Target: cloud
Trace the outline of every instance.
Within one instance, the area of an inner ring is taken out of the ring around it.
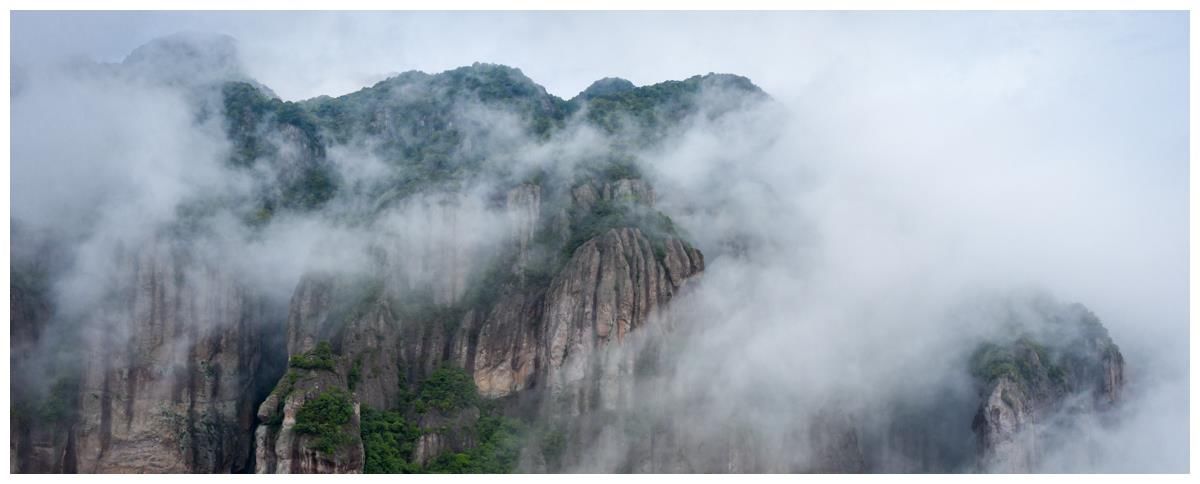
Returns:
[[[998,310],[972,301],[1040,290],[1097,312],[1126,356],[1132,396],[1118,422],[1049,457],[1047,470],[1186,471],[1188,401],[1187,204],[1188,142],[1186,13],[635,13],[551,14],[200,13],[50,14],[18,13],[13,15],[13,220],[51,230],[73,247],[76,264],[62,283],[63,299],[86,309],[104,285],[95,278],[114,272],[112,251],[144,240],[176,215],[176,207],[200,195],[252,196],[256,175],[223,167],[229,144],[216,120],[198,120],[188,91],[105,65],[58,62],[78,54],[114,62],[153,36],[184,30],[221,31],[237,39],[245,72],[290,100],[351,92],[397,72],[417,69],[434,72],[482,60],[511,64],[561,97],[571,97],[596,79],[616,75],[644,84],[714,71],[748,75],[779,103],[713,120],[698,118],[661,146],[641,153],[663,210],[673,217],[710,261],[701,285],[673,303],[679,327],[668,368],[669,388],[644,405],[679,422],[717,421],[745,411],[743,425],[760,431],[764,442],[784,442],[784,429],[809,427],[835,405],[872,418],[893,402],[915,402],[962,382],[959,363],[998,321]],[[524,138],[507,112],[468,102],[454,116],[468,132],[467,152],[521,167],[504,180],[478,180],[457,196],[427,192],[364,227],[341,223],[332,214],[374,202],[343,195],[318,214],[278,218],[252,237],[231,213],[211,219],[208,258],[229,260],[270,297],[283,301],[306,271],[369,267],[371,247],[390,245],[404,275],[427,282],[443,269],[420,264],[432,250],[445,245],[488,254],[510,229],[486,202],[497,187],[542,168],[574,170],[571,161],[595,156],[609,148],[600,132],[572,123],[549,144]],[[327,158],[344,180],[368,184],[390,170],[365,143],[331,148]],[[597,446],[595,466],[604,468],[620,457],[620,440]],[[74,35],[49,40],[48,22],[68,22]],[[727,433],[726,427],[695,430],[694,441]],[[670,409],[690,400],[702,402],[694,414]],[[722,103],[726,95],[710,90],[707,103]],[[786,462],[764,445],[764,459]],[[1167,451],[1140,451],[1148,441]],[[451,212],[457,226],[438,225]]]
[[[661,179],[663,203],[712,261],[698,290],[676,304],[687,324],[703,328],[682,352],[673,378],[695,378],[688,391],[703,391],[722,408],[745,408],[768,391],[852,396],[859,402],[896,402],[907,388],[954,379],[955,363],[999,321],[993,310],[960,311],[963,301],[1025,288],[1044,290],[1063,300],[1083,302],[1097,312],[1127,356],[1135,409],[1152,400],[1173,417],[1187,414],[1186,271],[1186,115],[1180,104],[1130,105],[1130,93],[1164,89],[1183,101],[1185,53],[1177,33],[1177,17],[1061,17],[1069,28],[1050,31],[1046,17],[1023,19],[1001,15],[993,22],[967,22],[981,38],[979,48],[937,44],[967,28],[930,25],[933,16],[879,23],[884,32],[828,48],[860,54],[835,61],[801,87],[773,93],[790,111],[784,117],[754,113],[697,126],[677,144],[649,157]],[[1151,439],[1187,449],[1187,430],[1132,412],[1096,442],[1065,447],[1063,453],[1084,452],[1091,461],[1048,458],[1047,469],[1080,471],[1134,451],[1131,443]],[[1165,452],[1107,469],[1186,471],[1185,453]],[[911,32],[912,23],[934,28],[927,36]],[[1130,51],[1115,44],[1121,38],[1136,39]],[[754,250],[741,251],[737,239],[753,243]],[[702,422],[723,416],[719,413],[694,419]],[[1024,38],[1008,37],[1019,26]],[[892,34],[895,43],[877,43]]]

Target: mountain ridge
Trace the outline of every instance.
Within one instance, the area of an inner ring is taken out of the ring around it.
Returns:
[[[767,413],[781,431],[778,443],[746,421],[697,422],[686,419],[686,403],[665,399],[677,340],[693,329],[675,309],[717,266],[660,205],[652,150],[699,122],[724,121],[773,101],[746,77],[716,73],[642,86],[605,77],[569,100],[554,96],[514,67],[478,63],[434,74],[409,71],[343,96],[284,101],[242,74],[229,38],[185,35],[151,43],[126,58],[135,75],[183,92],[199,125],[215,121],[230,149],[213,160],[230,180],[230,192],[202,192],[181,202],[167,228],[103,253],[102,299],[82,320],[57,321],[55,279],[71,259],[40,247],[14,220],[11,471],[18,472],[569,472],[719,472],[1028,471],[1035,468],[1040,425],[1074,413],[1103,415],[1122,399],[1125,360],[1096,317],[1084,308],[1042,301],[1023,322],[1028,332],[971,342],[960,373],[978,394],[956,400],[945,398],[880,418],[826,404],[810,422]],[[257,245],[284,263],[264,269],[238,254]],[[283,267],[299,274],[271,288],[249,276]],[[936,423],[942,415],[971,415],[973,419]],[[297,238],[313,242],[302,251],[287,246]]]

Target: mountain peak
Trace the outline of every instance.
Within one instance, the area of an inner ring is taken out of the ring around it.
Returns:
[[[757,93],[764,93],[761,88],[754,84],[749,78],[740,75],[724,73],[711,73],[702,76],[698,76],[701,84],[707,87],[732,88],[748,92]]]
[[[170,82],[197,82],[246,79],[238,52],[236,39],[227,35],[199,32],[181,32],[154,39],[134,49],[123,61],[122,65],[142,75]]]
[[[625,79],[616,77],[606,77],[594,82],[579,95],[585,99],[615,94],[636,89],[636,86],[631,82]]]

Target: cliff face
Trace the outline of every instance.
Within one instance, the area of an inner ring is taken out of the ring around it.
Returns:
[[[489,299],[438,290],[453,287],[461,271],[442,271],[423,288],[395,278],[368,276],[369,282],[351,282],[343,277],[315,274],[305,278],[293,296],[288,322],[288,349],[293,358],[313,351],[322,342],[328,342],[335,355],[325,386],[344,389],[359,403],[377,409],[406,408],[406,396],[414,387],[405,382],[421,382],[444,364],[464,368],[482,397],[514,402],[516,411],[570,417],[618,407],[631,396],[630,386],[637,352],[622,345],[657,316],[673,296],[704,269],[703,254],[675,238],[662,239],[658,248],[639,228],[622,227],[606,230],[577,247],[548,282],[527,280],[534,234],[541,230],[554,232],[556,217],[540,218],[540,186],[527,184],[508,190],[498,211],[513,218],[510,238],[500,252],[509,255],[492,265],[502,276]],[[259,411],[260,424],[279,418],[275,409],[284,408],[281,428],[258,427],[258,472],[309,472],[319,468],[296,464],[296,453],[311,452],[289,432],[289,409],[302,404],[302,397],[287,396],[281,408],[277,397],[298,386],[286,376]],[[417,419],[422,432],[409,459],[422,465],[446,451],[459,451],[473,446],[470,426],[480,418],[477,407],[458,412],[423,412]],[[575,187],[572,210],[590,211],[597,202],[628,203],[650,209],[654,192],[641,180],[623,179],[593,187],[590,183]],[[423,303],[404,302],[403,296],[410,292],[430,295]],[[320,469],[342,472],[359,470],[339,465]],[[484,266],[488,261],[464,260],[461,266]],[[338,453],[329,462],[354,462]],[[353,448],[344,452],[357,456],[363,451]]]
[[[55,314],[51,283],[52,262],[60,256],[43,243],[25,232],[19,224],[13,223],[13,246],[29,247],[27,255],[13,250],[10,292],[10,393],[11,397],[10,438],[10,472],[75,472],[76,468],[72,427],[77,394],[77,380],[69,377],[55,378],[56,372],[62,365],[42,362],[41,358],[61,345],[46,342],[53,338],[51,324]],[[23,389],[45,387],[40,382],[51,378],[55,382],[41,393],[22,392]],[[60,344],[65,348],[71,342],[65,341]]]
[[[91,266],[72,267],[62,254],[14,249],[11,326],[14,405],[10,438],[13,472],[255,472],[264,473],[453,472],[830,472],[1036,469],[1041,428],[1065,415],[1102,413],[1121,400],[1123,358],[1094,317],[1085,312],[1056,312],[1052,331],[983,346],[971,367],[980,395],[941,399],[942,408],[906,408],[875,416],[856,415],[832,403],[804,420],[777,406],[738,409],[728,421],[695,422],[691,401],[660,403],[674,341],[689,325],[669,309],[679,296],[701,283],[706,258],[656,205],[658,197],[636,154],[668,137],[694,114],[711,119],[767,98],[745,78],[714,74],[642,87],[610,78],[568,101],[551,96],[516,69],[478,64],[435,75],[409,72],[346,96],[285,103],[242,75],[230,39],[208,39],[208,47],[183,36],[138,49],[123,67],[208,102],[197,108],[197,119],[220,113],[230,150],[225,170],[246,192],[203,198],[179,210],[181,220]],[[319,243],[312,254],[285,253],[303,275],[271,288],[258,287],[233,257],[200,257],[210,238],[241,248],[270,237],[272,228],[299,220],[356,234],[361,244]],[[584,153],[542,143],[570,125],[605,140]],[[54,281],[71,270],[103,295],[82,310]],[[743,412],[782,415],[777,429],[736,417]],[[528,169],[521,158],[532,152],[563,160]],[[154,77],[178,61],[195,75]],[[722,89],[718,106],[704,105],[705,89]],[[360,264],[309,264],[310,260],[367,261]],[[967,443],[932,435],[973,436]]]
[[[1040,460],[1048,445],[1047,436],[1075,424],[1074,418],[1083,415],[1102,415],[1119,403],[1124,385],[1124,360],[1119,350],[1095,316],[1080,306],[1047,309],[1055,313],[1044,333],[1037,336],[1023,336],[1008,345],[987,344],[981,347],[973,357],[972,370],[981,385],[982,399],[972,425],[979,441],[980,469],[991,472],[1033,472],[1041,466]]]
[[[619,404],[629,393],[620,386],[635,364],[634,354],[621,350],[621,344],[635,331],[647,324],[680,288],[703,269],[703,257],[697,250],[687,248],[675,238],[666,242],[666,254],[661,262],[657,260],[650,242],[636,229],[613,229],[579,247],[562,273],[551,285],[547,293],[541,332],[544,336],[538,347],[538,360],[545,362],[544,381],[558,410],[574,415]]]
[[[318,273],[305,278],[294,292],[286,323],[286,347],[290,356],[305,356],[327,340],[335,349],[330,368],[292,368],[255,412],[255,379],[264,373],[262,321],[270,319],[251,293],[220,272],[192,265],[168,243],[150,243],[129,258],[130,273],[113,286],[117,304],[97,319],[106,323],[85,336],[86,367],[69,399],[78,405],[72,416],[47,427],[19,420],[12,433],[15,472],[238,472],[296,473],[363,472],[367,453],[359,436],[362,404],[379,409],[404,408],[407,393],[442,364],[464,367],[484,398],[512,402],[517,414],[534,415],[552,430],[529,443],[520,468],[534,472],[589,469],[588,450],[606,441],[626,448],[621,466],[595,469],[641,472],[859,472],[869,469],[897,469],[864,456],[861,428],[836,411],[779,444],[802,451],[802,460],[771,460],[769,444],[736,425],[716,441],[689,432],[694,422],[670,419],[642,429],[643,421],[626,413],[642,395],[634,385],[665,331],[661,310],[704,269],[703,255],[676,238],[663,241],[660,249],[637,227],[609,229],[581,244],[545,287],[512,281],[489,305],[453,308],[463,298],[448,291],[423,314],[396,308],[387,283],[361,284]],[[1064,411],[1098,412],[1118,402],[1123,381],[1122,357],[1101,330],[1080,332],[1080,336],[1051,355],[1025,339],[999,350],[1016,371],[983,378],[984,392],[973,427],[979,441],[981,470],[1025,472],[1036,468],[1039,424]],[[407,460],[425,466],[445,453],[463,452],[478,445],[478,407],[446,412],[427,412],[415,417],[421,434]],[[352,394],[353,417],[338,430],[349,438],[326,452],[315,435],[295,430],[300,409],[331,388]],[[14,291],[14,342],[36,338],[36,327],[49,308],[28,291]],[[585,208],[641,182],[621,180],[600,188],[576,188],[572,199]],[[526,184],[504,197],[518,214],[537,214],[540,187]],[[515,268],[527,265],[530,239],[543,223],[536,215],[528,215],[528,225],[514,232]],[[927,427],[920,425],[895,432],[894,438],[920,448]],[[1070,403],[1084,394],[1089,404]],[[652,199],[643,186],[641,200]]]
[[[1022,320],[1009,340],[1000,336],[979,345],[973,356],[958,369],[964,379],[948,379],[936,386],[895,395],[891,400],[876,403],[855,401],[855,394],[843,395],[848,401],[827,403],[814,414],[791,413],[769,404],[760,407],[754,400],[745,401],[734,411],[716,405],[728,418],[698,422],[696,415],[715,415],[712,406],[703,400],[661,399],[661,393],[671,393],[669,372],[640,382],[638,370],[619,379],[623,404],[593,407],[576,415],[559,408],[544,415],[570,416],[551,420],[551,426],[565,437],[560,450],[542,440],[531,444],[523,469],[535,471],[631,472],[821,472],[1039,472],[1047,469],[1046,452],[1108,421],[1109,412],[1119,404],[1124,384],[1124,359],[1095,316],[1082,307],[1038,300],[1033,305],[1043,312]],[[658,372],[653,355],[670,351],[669,341],[680,334],[653,334],[638,346],[630,366],[648,365]],[[741,419],[741,415],[767,416],[778,425],[770,428]]]
[[[263,371],[263,356],[270,354],[260,327],[266,310],[250,291],[236,283],[226,272],[190,263],[187,254],[167,240],[154,240],[134,250],[117,265],[128,270],[113,277],[105,297],[109,302],[104,311],[90,315],[75,354],[82,363],[71,370],[70,387],[60,387],[72,407],[55,424],[52,439],[34,417],[17,431],[17,441],[28,441],[29,453],[45,456],[20,462],[21,472],[235,472],[248,470],[254,407],[257,397],[256,376]]]
[[[347,383],[335,372],[318,370],[302,371],[292,370],[258,409],[257,416],[261,423],[255,431],[255,473],[358,473],[362,471],[363,461],[363,451],[360,437],[360,406],[356,403],[352,404],[353,411],[347,422],[340,423],[335,433],[344,437],[322,450],[321,436],[296,425],[299,412],[326,392],[346,387]]]

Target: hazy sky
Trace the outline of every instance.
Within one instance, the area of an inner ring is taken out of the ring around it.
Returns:
[[[976,56],[1005,51],[1034,55],[1060,41],[1087,40],[1087,48],[1110,52],[1111,67],[1130,56],[1153,55],[1145,63],[1186,54],[1187,13],[1098,13],[1094,14],[1022,13],[810,13],[699,12],[587,13],[527,12],[451,13],[428,12],[268,13],[246,12],[50,12],[12,14],[13,62],[21,63],[31,56],[83,56],[115,62],[151,38],[189,29],[225,33],[237,38],[250,71],[286,99],[342,94],[369,84],[390,73],[414,69],[435,72],[478,61],[508,64],[520,68],[555,95],[571,97],[599,77],[619,76],[641,84],[711,72],[734,72],[746,75],[771,92],[819,78],[825,71],[866,59],[875,61],[901,50],[946,62],[947,67],[967,68]]]

